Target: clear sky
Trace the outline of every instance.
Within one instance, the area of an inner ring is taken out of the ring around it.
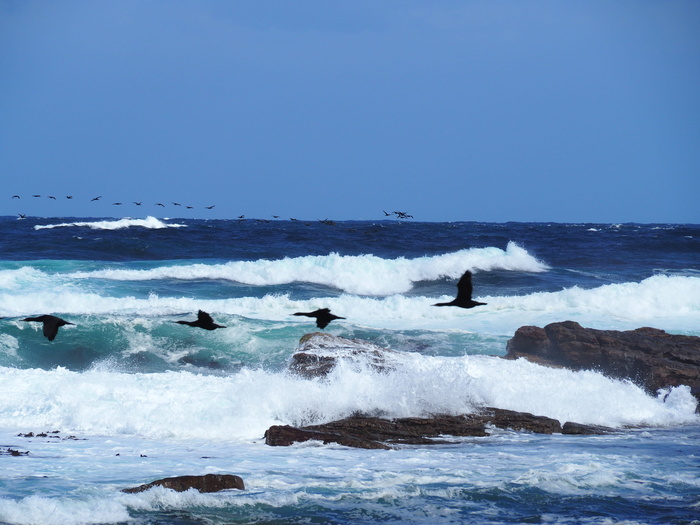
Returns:
[[[351,0],[239,1],[217,0],[0,0],[0,215],[180,217],[231,218],[383,219],[384,211],[405,211],[419,221],[700,222],[700,0],[530,0]]]

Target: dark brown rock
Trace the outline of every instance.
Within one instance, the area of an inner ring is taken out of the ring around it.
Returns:
[[[322,441],[324,444],[335,443],[354,448],[377,449],[390,449],[388,446],[370,439],[357,437],[347,434],[325,431],[313,430],[309,428],[298,428],[286,425],[282,426],[271,426],[265,433],[266,444],[272,446],[289,446],[295,443],[304,442],[312,440]]]
[[[588,425],[570,422],[566,422],[562,427],[562,433],[570,435],[594,435],[607,434],[617,432],[615,429],[608,427],[596,425]]]
[[[203,493],[216,492],[228,489],[232,489],[245,490],[244,482],[240,477],[235,475],[208,474],[201,476],[183,476],[160,479],[150,483],[131,488],[123,489],[122,492],[129,493],[136,493],[144,491],[156,486],[160,486],[180,492],[193,488]]]
[[[506,358],[513,359],[523,357],[538,363],[569,368],[575,370],[591,369],[599,371],[612,378],[629,379],[654,394],[660,388],[683,385],[689,386],[696,395],[700,390],[700,337],[670,334],[664,331],[648,327],[627,331],[600,330],[585,328],[575,322],[567,321],[548,325],[543,328],[528,326],[518,329],[508,344]]]
[[[393,445],[425,445],[451,443],[449,436],[458,437],[481,437],[489,435],[486,428],[490,425],[500,428],[549,434],[562,432],[562,428],[558,421],[550,418],[515,411],[492,408],[484,408],[479,413],[462,415],[440,415],[424,418],[405,418],[389,419],[359,415],[328,423],[298,428],[287,426],[273,426],[265,433],[266,444],[273,446],[288,446],[294,443],[312,440],[318,440],[324,443],[335,443],[356,448],[389,449]]]

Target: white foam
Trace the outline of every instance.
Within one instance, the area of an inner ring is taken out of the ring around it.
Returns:
[[[71,273],[69,277],[80,279],[96,278],[127,281],[138,281],[160,279],[198,280],[228,280],[256,286],[286,284],[296,282],[308,282],[337,288],[351,294],[382,296],[408,292],[416,282],[436,280],[446,277],[456,279],[466,270],[485,271],[497,269],[530,272],[544,272],[548,267],[511,241],[505,250],[493,247],[465,249],[454,253],[410,259],[403,258],[385,259],[372,255],[345,256],[334,253],[324,256],[307,256],[274,260],[238,261],[221,264],[204,264],[170,265],[146,270],[124,269],[112,269]]]
[[[125,218],[117,220],[105,221],[96,221],[88,222],[84,221],[65,223],[42,225],[34,225],[35,230],[60,228],[65,227],[86,227],[91,229],[106,230],[115,230],[133,227],[140,227],[148,229],[179,228],[187,226],[183,224],[172,223],[168,223],[151,216],[149,216],[144,219]]]
[[[630,382],[612,380],[593,372],[578,372],[542,367],[524,360],[510,361],[488,356],[427,357],[416,354],[401,354],[392,360],[393,370],[378,372],[366,363],[340,363],[328,379],[308,380],[282,372],[246,369],[227,377],[178,372],[127,374],[102,368],[79,373],[60,368],[49,370],[0,368],[0,380],[4,393],[0,400],[0,427],[19,428],[59,428],[66,432],[94,435],[131,435],[149,438],[173,438],[239,440],[259,439],[268,427],[275,424],[303,425],[339,419],[355,412],[381,412],[390,417],[418,416],[435,413],[466,414],[481,406],[493,406],[548,416],[559,420],[611,426],[636,425],[665,426],[697,421],[696,402],[687,387],[680,387],[652,398]]]
[[[391,330],[458,330],[510,335],[522,325],[544,325],[552,322],[574,320],[587,327],[605,329],[630,329],[647,326],[693,334],[700,330],[700,277],[657,275],[636,283],[611,284],[589,289],[575,287],[555,292],[541,292],[520,296],[475,296],[488,305],[467,310],[459,308],[439,308],[432,306],[437,299],[417,296],[392,295],[385,297],[363,297],[348,295],[295,301],[288,295],[269,294],[259,298],[253,297],[218,299],[202,299],[194,297],[171,297],[152,294],[145,298],[131,296],[113,297],[82,290],[79,281],[66,281],[64,276],[53,276],[36,270],[28,271],[22,270],[0,271],[0,282],[5,281],[5,291],[0,294],[0,314],[7,316],[33,315],[39,312],[58,312],[77,315],[153,317],[195,312],[200,308],[220,316],[238,316],[250,319],[290,323],[308,323],[308,319],[290,316],[293,312],[325,307],[348,319],[333,324],[342,323]],[[444,301],[450,297],[437,298]],[[225,317],[219,320],[226,324]]]

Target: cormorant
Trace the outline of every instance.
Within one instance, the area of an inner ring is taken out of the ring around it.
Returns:
[[[480,305],[484,305],[487,303],[478,302],[472,300],[472,274],[468,269],[460,279],[457,285],[457,290],[458,290],[456,298],[450,302],[433,304],[433,306],[456,306],[464,308],[471,308]]]
[[[179,324],[184,324],[189,326],[202,328],[208,330],[214,330],[218,328],[227,328],[224,326],[215,324],[210,314],[199,309],[196,321],[185,321],[181,320],[175,322]]]
[[[332,321],[336,319],[345,319],[344,317],[340,317],[332,314],[328,308],[321,308],[323,309],[318,309],[312,312],[298,312],[291,315],[312,317],[316,318],[316,323],[317,327],[323,329]]]
[[[42,315],[35,317],[29,317],[21,320],[24,321],[43,322],[43,334],[49,341],[53,341],[57,334],[59,327],[66,325],[71,325],[75,324],[52,315]]]

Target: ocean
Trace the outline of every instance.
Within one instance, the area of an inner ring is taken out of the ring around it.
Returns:
[[[347,221],[31,218],[2,217],[0,229],[0,524],[305,524],[388,523],[515,524],[700,524],[700,421],[690,389],[684,386],[648,394],[632,382],[611,379],[598,372],[547,368],[522,360],[503,360],[507,343],[519,327],[571,320],[589,328],[625,330],[646,326],[700,337],[700,224],[425,223],[409,220]],[[265,445],[263,434],[271,425],[315,425],[359,413],[398,417],[472,413],[486,406],[522,411],[566,421],[615,427],[619,432],[595,436],[541,435],[492,428],[487,437],[457,438],[448,444],[367,451],[313,441],[282,448]],[[333,321],[324,332],[396,350],[395,369],[379,371],[366,362],[341,363],[326,378],[306,379],[287,370],[302,335],[317,331],[312,319],[291,314],[324,307],[346,319]],[[156,488],[132,495],[121,491],[159,478],[209,473],[240,475],[247,489],[205,494]],[[471,309],[432,307],[455,296],[457,281],[465,270],[473,271],[474,298],[488,304]],[[38,323],[22,322],[21,318],[51,313],[75,324],[61,327],[54,341],[46,340]],[[194,319],[201,308],[226,328],[208,331],[175,323]]]

